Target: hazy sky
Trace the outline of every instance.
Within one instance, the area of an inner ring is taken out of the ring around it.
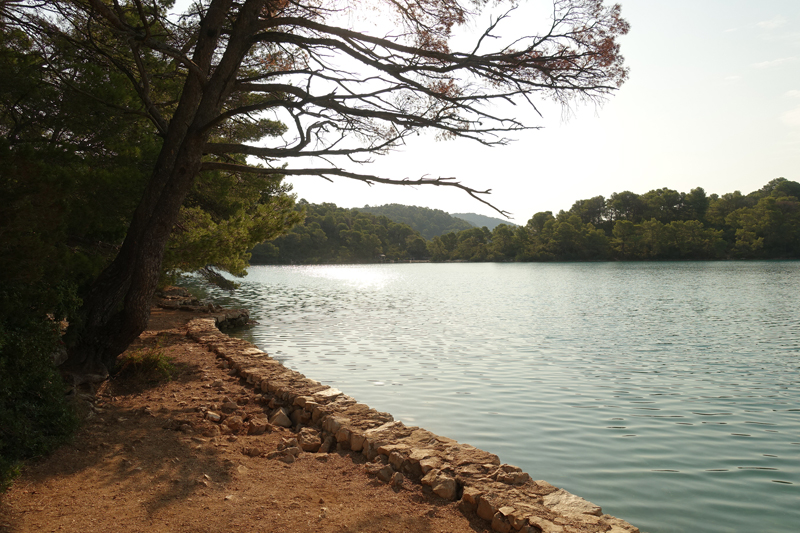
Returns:
[[[628,82],[601,108],[581,107],[565,122],[558,107],[543,105],[544,118],[535,123],[545,128],[518,136],[518,140],[507,147],[485,148],[473,142],[438,142],[420,136],[398,153],[378,157],[374,164],[354,170],[395,178],[430,176],[455,177],[474,188],[492,188],[491,202],[513,214],[513,221],[523,225],[537,211],[569,209],[574,200],[628,190],[640,193],[663,186],[686,192],[699,185],[709,193],[751,192],[777,176],[800,182],[800,0],[621,0],[623,16],[631,23],[631,32],[620,41],[631,74]],[[344,207],[398,203],[423,206],[451,212],[474,212],[496,216],[491,209],[453,188],[370,186],[340,178],[331,184],[317,177],[298,177],[291,180],[298,196],[314,203],[331,202]],[[527,24],[525,12],[519,12],[514,23]]]

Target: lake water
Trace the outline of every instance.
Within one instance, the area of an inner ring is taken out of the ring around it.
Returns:
[[[404,421],[498,454],[502,460],[602,506],[604,512],[619,516],[649,532],[800,532],[800,262],[671,262],[663,263],[505,264],[423,264],[344,266],[253,267],[233,297],[219,291],[211,295],[218,301],[249,308],[259,325],[240,334],[289,366]]]

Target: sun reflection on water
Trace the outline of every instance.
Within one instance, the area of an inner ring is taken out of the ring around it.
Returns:
[[[380,265],[315,265],[313,266],[307,266],[291,267],[300,273],[306,276],[328,280],[335,280],[344,282],[352,286],[367,289],[379,289],[383,288],[397,277],[396,272],[392,272],[384,268]]]

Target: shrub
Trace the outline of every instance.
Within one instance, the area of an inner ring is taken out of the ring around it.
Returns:
[[[65,396],[65,385],[53,362],[52,355],[60,343],[57,323],[47,317],[36,304],[43,301],[43,293],[32,290],[12,290],[7,287],[0,290],[0,492],[7,490],[19,472],[22,461],[47,454],[70,437],[78,425],[78,418],[72,404]]]

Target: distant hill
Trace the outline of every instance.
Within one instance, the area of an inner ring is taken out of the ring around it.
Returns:
[[[486,227],[490,230],[493,230],[497,225],[504,224],[513,227],[517,225],[505,219],[495,218],[473,213],[458,213],[450,215],[453,217],[464,220],[477,227]]]
[[[441,210],[414,206],[409,206],[398,204],[388,204],[381,206],[366,206],[357,210],[380,216],[384,216],[397,223],[406,224],[415,230],[421,233],[424,238],[428,240],[446,233],[460,231],[471,228],[472,224],[460,218],[456,218]]]

